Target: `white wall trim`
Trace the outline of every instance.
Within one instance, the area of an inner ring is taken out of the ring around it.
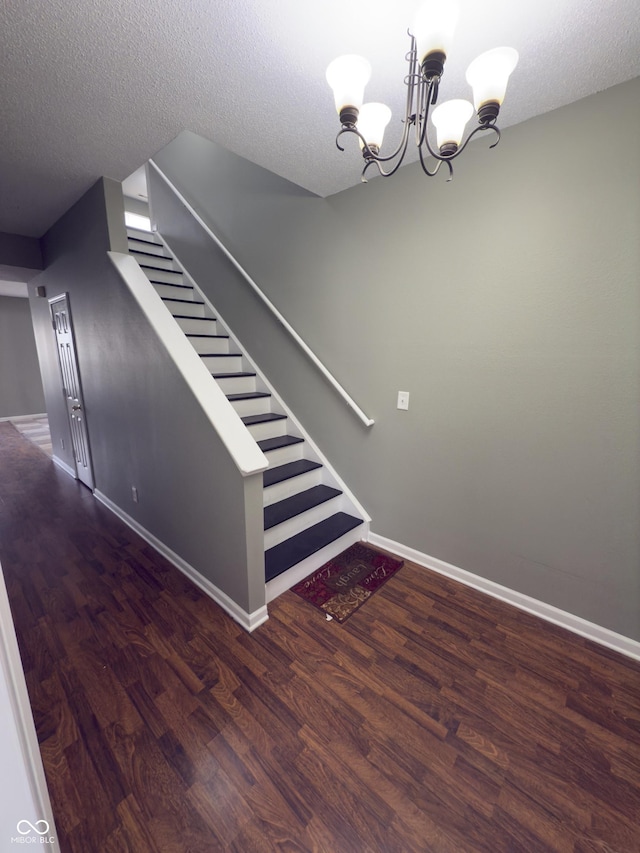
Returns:
[[[18,755],[22,756],[22,767],[3,767],[11,776],[11,783],[17,787],[25,777],[31,802],[24,802],[24,814],[12,815],[9,821],[26,819],[32,822],[44,820],[49,824],[48,838],[53,838],[47,844],[47,849],[58,853],[59,849],[55,824],[34,722],[3,573],[0,566],[0,678],[3,678],[11,709],[13,721],[4,718],[0,736],[3,747],[2,752],[4,759],[15,750],[9,748],[8,738],[18,739]],[[9,827],[15,836],[12,822]],[[7,828],[3,826],[3,835]]]
[[[374,420],[368,417],[332,374],[263,292],[255,281],[236,259],[192,206],[152,159],[149,163],[187,210],[225,255],[273,315],[337,392],[365,426],[369,427],[374,424]]]
[[[152,546],[224,610],[247,631],[252,632],[269,618],[266,604],[250,613],[242,609],[232,599],[151,533],[147,530],[105,495],[96,489],[92,494],[104,505],[133,530]]]
[[[23,415],[6,417],[0,417],[0,422],[5,422],[9,421],[18,422],[26,421],[31,419],[47,417],[47,412],[43,413],[27,415]]]
[[[633,659],[640,661],[640,642],[624,636],[568,612],[455,566],[370,531],[368,540],[371,544],[391,552],[412,562],[436,572],[505,602]]]
[[[61,459],[53,454],[52,459],[55,464],[74,479],[78,479],[76,471],[69,465]]]

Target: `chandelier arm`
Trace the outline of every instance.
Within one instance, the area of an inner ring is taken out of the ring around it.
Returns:
[[[393,153],[383,156],[371,152],[372,158],[381,163],[388,163],[400,155],[400,164],[404,160],[408,143],[410,127],[415,121],[413,110],[415,92],[419,87],[420,76],[417,67],[417,50],[415,37],[409,32],[411,40],[411,46],[406,58],[409,63],[409,72],[405,78],[405,83],[407,90],[403,133],[399,144]],[[396,169],[391,172],[380,172],[386,176],[392,174]]]
[[[418,150],[419,152],[420,163],[423,171],[427,176],[432,177],[437,174],[443,162],[446,162],[449,169],[450,175],[448,181],[452,179],[453,175],[453,168],[448,159],[441,157],[437,159],[435,167],[433,171],[430,171],[428,167],[425,159],[423,146],[419,146]]]
[[[456,151],[448,157],[442,158],[448,161],[453,159],[461,154],[477,133],[482,133],[483,130],[493,130],[497,137],[496,141],[488,148],[495,148],[500,140],[500,128],[495,126],[495,124],[480,124],[473,129],[469,135]],[[434,154],[434,158],[439,155]]]
[[[399,144],[394,152],[388,155],[382,156],[378,155],[374,155],[376,160],[380,162],[389,162],[399,156],[401,162],[404,158],[409,140],[410,127],[414,120],[411,111],[411,106],[413,98],[413,89],[415,83],[406,85],[410,86],[407,99],[407,105],[405,115],[403,122],[404,126],[402,136]]]
[[[416,141],[419,148],[426,144],[429,153],[436,159],[449,159],[443,157],[432,149],[429,139],[428,132],[428,122],[431,106],[437,102],[441,77],[435,77],[429,80],[427,84],[421,86],[420,121],[420,132]]]
[[[394,164],[392,168],[387,171],[384,170],[380,163],[380,158],[374,157],[366,157],[367,161],[363,169],[361,179],[362,177],[363,182],[367,182],[364,176],[368,168],[369,168],[374,162],[380,175],[384,177],[391,176],[397,172],[403,162],[403,158],[401,158]]]
[[[492,148],[496,147],[500,141],[501,135],[500,129],[494,124],[487,125],[486,124],[479,125],[471,131],[466,139],[450,158],[445,159],[452,159],[460,155],[474,136],[483,131],[494,131],[497,136],[496,141],[488,147]]]
[[[366,183],[365,173],[370,166],[375,163],[380,174],[385,177],[393,175],[398,169],[403,161],[404,153],[391,170],[386,171],[381,167],[380,163],[388,160],[391,158],[380,158],[368,145],[365,138],[357,129],[356,125],[345,125],[339,132],[336,138],[336,144],[339,149],[344,151],[337,141],[340,136],[345,133],[352,133],[358,137],[363,143],[362,153],[366,162],[361,175],[362,181]]]
[[[377,160],[373,159],[368,159],[365,164],[362,170],[361,177],[361,182],[366,183],[368,182],[366,175],[367,170],[373,165],[377,166],[378,171],[381,175],[385,176],[383,171],[380,165]]]
[[[430,107],[435,101],[437,97],[437,90],[439,83],[439,79],[435,78],[429,82],[429,86],[427,91],[427,95],[424,119],[421,138],[419,146],[422,158],[422,146],[425,145],[429,153],[435,160],[447,162],[458,154],[463,149],[459,149],[454,155],[444,156],[432,148],[427,130]],[[452,170],[450,166],[450,173],[452,177]]]
[[[491,145],[488,147],[491,149],[496,147],[500,141],[501,137],[501,132],[499,128],[495,125],[490,126],[495,132],[497,134],[497,138],[495,142]]]
[[[419,149],[423,143],[424,133],[425,135],[426,121],[424,120],[425,102],[425,94],[426,88],[423,80],[419,80],[418,85],[418,90],[416,112],[416,145]]]
[[[399,156],[399,164],[401,164],[404,158],[408,144],[409,138],[409,128],[412,121],[410,117],[405,120],[402,138],[400,143],[394,152],[388,155],[382,156],[373,152],[370,152],[371,159],[373,159],[381,163],[387,163]]]
[[[355,126],[347,125],[343,125],[341,129],[337,134],[335,142],[336,146],[339,150],[343,152],[346,150],[341,146],[338,141],[341,136],[345,133],[350,132],[355,132]]]
[[[343,151],[346,150],[338,144],[338,138],[345,133],[352,133],[358,137],[363,144],[363,155],[367,161],[379,160],[380,159],[369,146],[364,136],[358,130],[356,125],[344,125],[337,135],[336,140],[336,144],[339,149]]]

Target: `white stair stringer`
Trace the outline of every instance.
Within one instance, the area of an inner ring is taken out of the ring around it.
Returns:
[[[370,518],[274,390],[204,295],[157,232],[143,232],[127,228],[130,250],[170,311],[268,459],[269,467],[264,473],[265,555],[267,603],[355,542],[367,539]]]

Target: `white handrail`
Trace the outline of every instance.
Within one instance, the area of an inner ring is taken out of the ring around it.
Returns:
[[[318,358],[315,354],[258,286],[254,280],[224,245],[202,218],[153,160],[149,160],[150,164],[164,181],[193,217],[214,241],[228,259],[242,275],[251,287],[280,323],[302,349],[317,368],[324,376],[363,423],[368,427],[372,426],[375,421],[368,417]]]

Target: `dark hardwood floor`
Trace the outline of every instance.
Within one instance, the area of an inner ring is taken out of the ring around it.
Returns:
[[[249,636],[185,578],[11,427],[0,423],[0,552],[63,853],[165,853],[195,851],[364,853],[370,851],[625,853],[640,852],[640,665],[474,591],[408,564],[344,625],[324,621],[322,614],[289,592],[270,606],[270,621]]]

